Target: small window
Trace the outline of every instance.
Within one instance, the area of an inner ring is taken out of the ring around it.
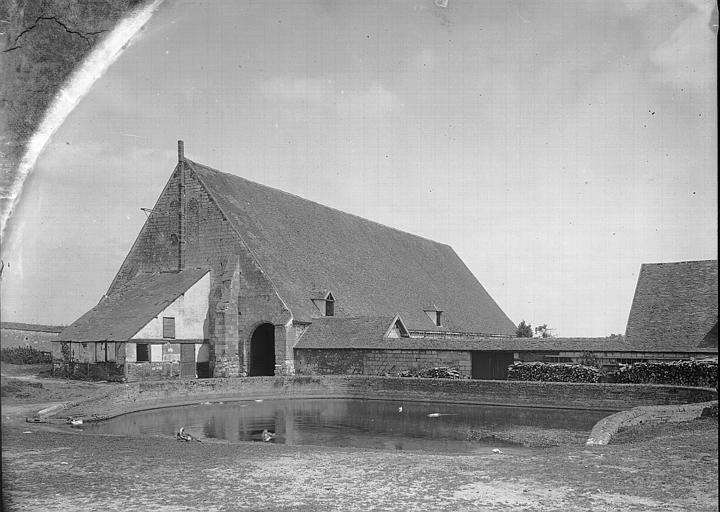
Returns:
[[[175,317],[163,317],[163,338],[175,339]]]
[[[335,300],[332,294],[328,291],[318,291],[312,293],[311,300],[319,312],[325,316],[334,316],[335,309],[334,304]]]
[[[148,344],[137,344],[136,352],[137,352],[136,358],[137,362],[150,362],[150,353]]]
[[[423,310],[431,321],[432,321],[435,326],[442,326],[442,310],[438,309],[435,305],[429,305],[431,306],[426,306]]]

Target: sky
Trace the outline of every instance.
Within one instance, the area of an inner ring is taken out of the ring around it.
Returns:
[[[641,263],[717,259],[717,14],[711,1],[449,1],[446,9],[429,0],[382,1],[227,1],[165,0],[134,42],[120,55],[65,120],[36,162],[3,240],[2,320],[67,325],[95,305],[106,291],[146,218],[140,208],[151,208],[176,164],[176,141],[183,138],[189,159],[403,230],[451,245],[514,323],[549,324],[556,336],[601,336],[624,332]]]

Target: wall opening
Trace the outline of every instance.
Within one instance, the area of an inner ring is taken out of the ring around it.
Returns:
[[[471,357],[471,375],[473,379],[490,380],[507,380],[508,367],[514,363],[514,353],[502,351],[473,351]]]
[[[136,362],[150,362],[150,352],[148,344],[136,344]]]
[[[181,353],[180,362],[180,376],[184,378],[197,378],[196,370],[195,349],[195,344],[190,343],[180,344]]]
[[[196,372],[198,378],[207,378],[211,377],[210,370],[210,347],[208,343],[203,343],[200,347],[197,353],[196,364]]]
[[[275,372],[275,346],[274,325],[266,323],[257,327],[252,335],[250,345],[250,362],[248,376],[273,376]]]

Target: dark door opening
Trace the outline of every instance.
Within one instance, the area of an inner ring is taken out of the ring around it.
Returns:
[[[472,369],[471,373],[473,379],[488,380],[507,380],[508,367],[514,363],[514,354],[510,352],[497,351],[493,352],[488,351],[484,352],[475,351],[471,353],[472,355]]]
[[[184,378],[196,378],[195,344],[180,344],[181,349],[180,368],[180,376]]]
[[[261,325],[256,328],[251,338],[250,349],[250,364],[248,376],[273,376],[275,373],[275,352],[274,325],[267,323]]]
[[[196,372],[198,378],[207,378],[211,377],[210,370],[210,347],[208,343],[203,343],[200,347],[197,354],[196,363]]]

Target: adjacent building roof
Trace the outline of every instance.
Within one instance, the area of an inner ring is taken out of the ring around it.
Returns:
[[[156,316],[203,277],[209,270],[192,269],[179,272],[147,273],[140,273],[112,295],[105,297],[91,310],[61,332],[55,341],[89,342],[96,341],[127,341]]]
[[[633,348],[652,350],[671,350],[701,347],[717,349],[718,295],[718,267],[717,260],[707,260],[670,263],[642,264],[626,330],[626,340]]]
[[[347,317],[381,317],[398,312],[409,329],[438,329],[422,310],[428,304],[443,304],[443,327],[452,330],[496,334],[513,334],[515,327],[451,247],[336,210],[299,197],[212,169],[186,159],[187,168],[198,176],[240,236],[291,311],[295,320],[308,323],[320,314],[311,302],[318,290],[331,290],[335,301],[335,315]]]
[[[360,318],[315,320],[302,336],[294,348],[299,349],[370,349],[427,350],[534,352],[542,353],[569,352],[608,352],[637,353],[638,350],[621,341],[608,338],[535,338],[419,337],[383,338],[392,318]],[[704,354],[713,352],[706,349],[698,348],[687,351],[680,350],[673,353],[683,353]]]
[[[32,324],[12,322],[0,322],[0,328],[3,329],[19,330],[54,333],[58,333],[62,331],[66,326],[45,325],[37,324]]]
[[[296,344],[294,348],[364,348],[368,346],[386,346],[387,342],[384,337],[396,316],[393,315],[377,317],[354,317],[350,318],[328,317],[315,319],[307,328]]]

